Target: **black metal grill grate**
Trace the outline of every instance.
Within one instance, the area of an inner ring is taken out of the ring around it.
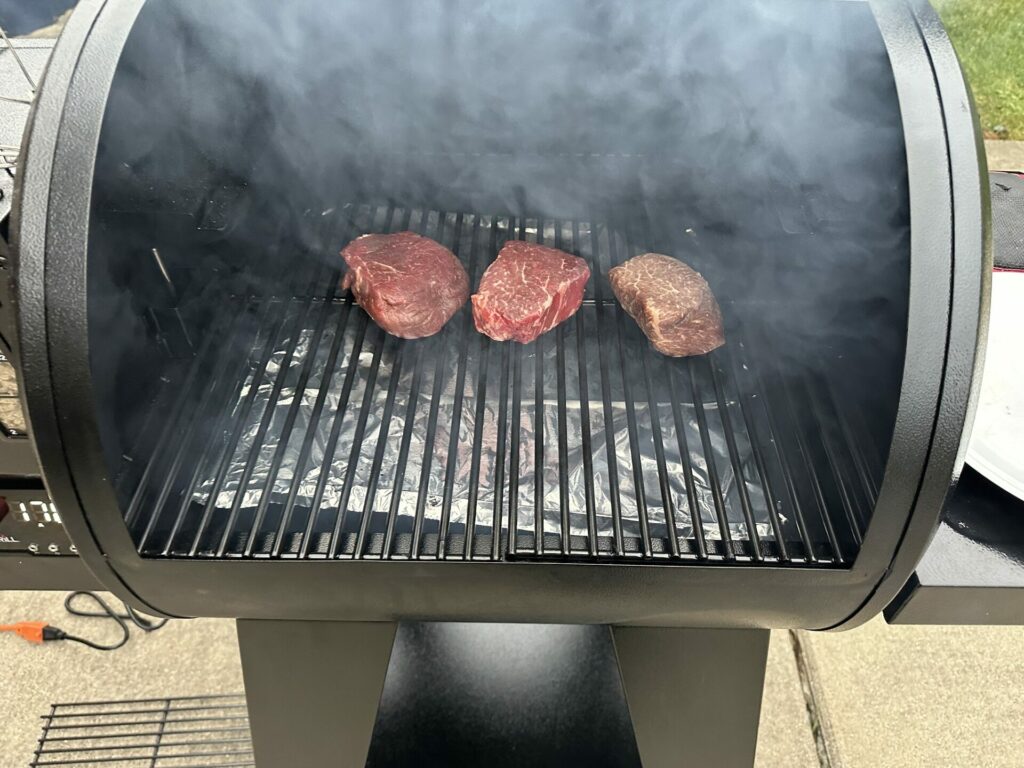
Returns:
[[[605,276],[611,266],[647,249],[629,223],[540,220],[349,205],[329,218],[323,252],[332,253],[357,233],[417,230],[449,246],[465,264],[474,284],[507,238],[531,239],[575,253],[589,260],[594,275],[578,315],[529,345],[493,342],[474,331],[468,305],[435,337],[409,342],[387,336],[338,290],[340,259],[280,279],[288,291],[251,300],[227,313],[223,327],[210,333],[177,397],[145,468],[135,480],[126,519],[142,555],[163,557],[366,558],[500,559],[505,558],[616,559],[662,562],[709,561],[840,566],[853,560],[877,492],[881,464],[825,379],[809,373],[797,379],[755,352],[764,343],[733,329],[724,348],[700,358],[673,360],[657,354],[613,298]]]
[[[102,766],[112,768],[238,768],[254,765],[246,704],[243,695],[214,696],[55,704],[43,719],[42,733],[31,766]]]

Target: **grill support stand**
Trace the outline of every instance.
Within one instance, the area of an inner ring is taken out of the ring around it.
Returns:
[[[769,639],[769,630],[702,629],[642,627],[613,627],[612,635],[635,737],[644,768],[678,768],[685,759],[685,765],[749,768],[754,762]]]
[[[531,654],[551,652],[545,645],[572,643],[591,650],[574,658],[583,675],[600,674],[592,665],[617,662],[643,768],[714,765],[724,768],[750,768],[754,762],[769,635],[769,630],[614,627],[609,632],[612,647],[604,658],[589,645],[559,635],[556,641],[539,631],[534,641],[512,651],[505,647],[494,659],[495,672],[518,679],[523,690],[551,684],[551,670],[531,659]],[[398,624],[322,621],[238,620],[238,634],[256,765],[260,768],[363,768],[367,759]],[[446,717],[453,697],[461,701],[467,694],[456,679],[430,697],[431,712],[421,715],[455,729],[480,727],[513,740],[551,739],[551,732],[535,732],[529,717],[520,722],[473,724],[473,717]],[[409,647],[410,635],[406,635],[403,665],[429,663],[428,659],[458,651],[434,640],[433,651],[428,638]],[[488,635],[480,625],[451,625],[467,643],[482,643]],[[563,705],[584,694],[570,685],[560,694]],[[628,748],[613,764],[631,764],[637,755]],[[598,719],[619,717],[605,701]]]
[[[334,768],[364,768],[397,627],[394,623],[303,621],[238,620],[237,630],[256,765],[262,768],[307,768],[327,766]]]

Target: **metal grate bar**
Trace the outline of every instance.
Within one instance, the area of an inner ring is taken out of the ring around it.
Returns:
[[[98,713],[104,716],[114,716],[148,714],[166,714],[166,707],[158,707],[154,708],[139,708],[116,710],[108,710]],[[195,705],[176,707],[174,712],[187,712],[232,709],[245,709],[245,703],[233,705]],[[60,719],[66,719],[80,717],[78,713],[56,713],[51,716],[51,720]]]
[[[605,344],[599,342],[598,347],[605,440],[607,456],[609,491],[614,542],[614,555],[623,556],[625,551],[624,546],[622,525],[621,492],[618,478],[617,457],[615,451],[614,414],[612,402],[610,366],[608,358],[610,353]],[[605,278],[600,271],[600,261],[595,279],[595,293],[597,313],[597,334],[602,337],[602,327],[607,325],[607,310],[604,289]],[[595,233],[596,225],[592,217],[590,229],[590,244],[592,253],[599,253],[599,248]]]
[[[737,399],[744,422],[750,431],[750,445],[757,472],[765,497],[769,520],[778,550],[779,559],[783,562],[788,562],[790,558],[783,530],[782,523],[775,502],[774,486],[767,468],[767,462],[759,442],[753,432],[754,420],[748,409],[745,397],[741,394]],[[736,356],[729,350],[726,354],[730,361],[734,379],[738,381],[740,377]]]
[[[477,334],[477,346],[480,363],[475,395],[476,405],[474,416],[474,426],[473,445],[479,447],[482,443],[490,352],[490,345],[485,343],[485,337],[481,334]],[[465,539],[462,559],[469,560],[473,559],[473,546],[476,533],[476,511],[478,500],[481,458],[481,450],[474,450],[471,458]],[[489,254],[496,253],[497,229],[492,223],[490,230],[488,250],[481,256],[474,252],[473,259],[473,271],[471,277],[471,286],[476,286],[476,266],[489,260]],[[491,535],[495,542],[499,541],[500,529],[500,514],[493,525]],[[500,498],[501,494],[497,493],[495,498]],[[471,311],[467,317],[473,317]],[[474,236],[474,247],[477,240]]]
[[[783,371],[776,371],[782,383],[781,389],[783,393],[780,399],[784,399],[789,417],[789,421],[793,426],[792,433],[804,470],[804,474],[811,488],[818,514],[824,526],[830,547],[832,560],[836,563],[843,563],[843,554],[831,519],[828,513],[828,509],[820,481],[800,426],[801,422]]]
[[[380,556],[383,560],[392,557],[402,492],[414,429],[413,424],[424,372],[423,361],[426,342],[421,340],[414,343],[413,376],[409,389],[408,402],[404,417],[404,429],[396,465],[396,474],[392,490],[391,502],[388,509],[384,540]],[[427,231],[428,218],[425,214],[420,217],[419,226],[419,234],[425,235]],[[402,229],[408,230],[411,223],[411,209],[407,209]]]
[[[244,719],[247,715],[236,715],[232,716],[214,716],[191,718],[175,718],[174,723],[198,723],[212,721],[231,721]],[[133,727],[143,725],[158,725],[164,721],[157,719],[149,719],[147,720],[138,720],[122,721],[106,724],[110,726],[125,727]],[[92,724],[76,724],[75,723],[58,725],[54,724],[50,726],[51,732],[68,729],[79,729],[92,727]]]
[[[616,324],[615,328],[618,346],[623,394],[625,408],[636,503],[639,523],[642,552],[645,559],[652,556],[648,511],[639,449],[639,437],[634,402],[631,396],[631,390],[627,368],[626,346],[624,341],[625,331],[625,311],[616,303],[614,312]],[[609,245],[604,274],[612,267],[620,263],[616,235],[612,232],[608,232]]]
[[[452,500],[459,442],[458,437],[462,417],[469,346],[468,342],[472,316],[470,312],[463,312],[457,365],[451,425],[449,435],[446,467],[442,498],[442,503],[436,554],[437,560],[447,557],[446,545],[450,524]],[[480,217],[474,216],[470,238],[470,286],[476,286],[476,267],[481,260],[477,258],[476,247],[480,226]],[[462,235],[464,220],[463,215],[459,214],[456,219],[453,247],[452,251],[457,257],[461,255]]]
[[[754,520],[753,512],[736,442],[734,429],[731,420],[718,367],[708,359],[707,364],[711,374],[719,414],[723,425],[730,461],[736,481],[736,486],[744,519],[747,529],[751,546],[751,557],[756,561],[761,561],[760,541]]]
[[[805,553],[804,560],[809,563],[816,561],[817,557],[810,536],[791,465],[781,443],[781,435],[772,409],[769,405],[763,378],[760,373],[755,371],[753,375],[757,385],[757,393],[768,428],[767,443],[771,444],[789,496],[790,505]]]
[[[404,421],[405,426],[396,464],[396,474],[387,521],[385,539],[381,554],[382,558],[390,557],[392,550],[399,509],[411,442],[413,435],[413,422],[423,376],[423,359],[424,343],[418,343],[415,348],[415,358],[413,364],[414,373],[409,392],[409,399]]]
[[[278,438],[278,442],[259,501],[254,520],[243,552],[246,557],[251,556],[268,509],[273,488],[279,474],[292,431],[295,425],[316,357],[315,352],[324,333],[327,318],[340,280],[340,269],[330,270],[330,290],[320,309],[312,338],[310,351],[306,354],[287,415]],[[284,382],[285,376],[279,376],[279,382]],[[275,545],[281,540],[282,536],[278,535]],[[296,334],[294,341],[297,343],[300,334]],[[282,514],[282,524],[287,520]]]
[[[328,557],[335,558],[342,546],[345,524],[355,479],[355,473],[369,415],[373,402],[374,387],[380,368],[381,360],[385,349],[389,349],[393,354],[398,342],[392,337],[388,337],[374,325],[374,338],[379,340],[373,346],[373,351],[367,377],[363,399],[358,415],[353,438],[353,444],[347,461],[345,478],[339,504],[339,511],[328,549]]]
[[[245,490],[249,485],[259,455],[263,448],[272,419],[264,417],[260,421],[259,427],[249,452],[239,484],[239,491],[235,496],[220,542],[216,550],[217,557],[223,557],[240,512]],[[305,302],[293,325],[291,336],[282,364],[282,370],[287,370],[294,356],[300,337],[301,329],[305,327],[307,319],[314,303],[315,287],[320,279],[324,267],[321,263],[306,293],[309,297]],[[270,413],[278,401],[285,382],[286,377],[279,375],[275,379],[265,413]],[[253,391],[256,390],[257,379],[253,380]],[[267,350],[273,350],[271,345]],[[267,366],[263,366],[264,373]]]
[[[510,345],[504,345],[499,386],[499,413],[496,446],[495,487],[492,523],[492,542],[491,557],[495,560],[500,558],[502,508],[504,495],[501,490],[504,486],[506,451],[505,447],[508,429],[508,410],[509,362],[512,351]],[[514,528],[510,521],[510,535]]]
[[[253,754],[244,699],[240,696],[206,696],[112,702],[95,702],[51,705],[50,714],[43,717],[44,727],[31,766],[112,765],[127,768],[224,768],[230,766],[254,766]],[[199,723],[199,727],[179,727],[183,723]],[[56,727],[51,724],[55,719],[64,723]],[[238,725],[223,726],[225,720]],[[241,713],[224,715],[240,709]],[[128,716],[129,720],[115,719]]]
[[[581,417],[581,440],[585,477],[594,478],[593,457],[589,402],[589,386],[588,382],[584,320],[582,315],[578,314],[574,319],[576,331],[576,342],[578,369]],[[594,482],[585,483],[585,500],[588,534],[588,554],[593,557],[597,555],[597,521]],[[579,222],[573,221],[572,226],[572,252],[578,256],[581,252]]]
[[[509,512],[510,518],[508,536],[508,552],[510,556],[518,555],[518,517],[519,497],[521,421],[522,397],[522,361],[525,354],[525,345],[513,344],[511,353],[513,360],[512,385],[512,410],[511,443],[509,454],[510,465],[509,482]],[[525,240],[525,222],[520,218],[518,239]],[[515,218],[509,218],[508,233],[512,233],[515,227]]]
[[[690,366],[688,370],[697,422],[703,449],[713,497],[715,513],[719,527],[720,537],[724,545],[723,555],[728,560],[735,560],[735,555],[730,528],[726,514],[721,484],[717,468],[713,459],[713,451],[701,389],[699,385],[694,367]]]
[[[348,401],[353,387],[357,366],[349,365],[337,404],[332,417],[332,426],[324,450],[325,466],[320,472],[311,504],[307,524],[300,547],[300,557],[308,557],[312,544],[312,535],[322,504],[328,478],[326,464],[335,453]],[[367,317],[360,312],[350,360],[358,360],[363,345],[367,328]],[[336,534],[332,539],[331,546],[335,546]],[[351,310],[351,301],[346,308],[349,313]],[[356,232],[361,229],[356,223]],[[348,320],[348,314],[346,314],[346,325]]]
[[[840,467],[840,463],[837,450],[833,445],[828,429],[823,427],[818,433],[835,486],[840,496],[843,509],[850,526],[850,530],[858,547],[862,542],[860,524],[855,511],[855,505]],[[823,425],[827,424],[815,393],[805,380],[803,384],[811,410],[817,423]]]
[[[878,495],[878,485],[863,449],[863,442],[869,441],[856,439],[849,420],[843,409],[837,406],[830,386],[818,376],[810,376],[804,383],[818,398],[823,405],[822,417],[838,427],[839,435],[839,444],[851,459],[862,499],[862,505],[854,505],[862,531],[866,526],[865,510],[870,509]]]
[[[348,296],[338,297],[338,263],[309,258],[272,297],[243,297],[247,308],[227,319],[227,356],[210,346],[196,356],[185,407],[140,473],[147,487],[135,490],[133,534],[144,556],[275,558],[481,559],[530,558],[676,562],[716,561],[838,566],[861,539],[872,500],[873,476],[858,433],[823,378],[792,370],[788,384],[752,354],[767,344],[746,348],[743,329],[730,328],[727,347],[703,357],[672,359],[658,355],[609,293],[607,269],[646,247],[646,227],[605,223],[416,210],[389,205],[344,206],[335,218],[342,225],[326,236],[343,242],[357,234],[415,229],[452,248],[475,282],[508,237],[566,248],[588,260],[594,273],[579,313],[530,345],[500,344],[473,332],[469,306],[433,338],[408,341],[385,335]],[[797,415],[792,401],[796,393],[812,402]],[[208,428],[218,439],[200,441]]]
[[[239,335],[228,335],[231,347],[240,349],[235,356],[228,354],[223,356],[222,363],[203,396],[187,433],[179,447],[179,452],[193,442],[196,429],[210,417],[216,424],[214,435],[224,433],[229,413],[223,408],[218,415],[214,410],[219,404],[218,394],[222,394],[225,384],[244,375],[248,359]],[[201,458],[195,465],[171,528],[166,538],[162,552],[165,556],[171,549],[184,523],[194,490],[201,479],[201,474],[215,445],[214,440],[204,441]],[[159,498],[166,499],[176,477],[177,471],[168,473]],[[148,528],[140,546],[144,548],[149,534]],[[234,372],[234,376],[224,376],[230,370]],[[157,503],[154,508],[161,509],[163,504]],[[157,520],[158,516],[153,514],[151,521]],[[243,333],[240,327],[237,334]]]
[[[63,742],[105,740],[133,738],[156,737],[162,734],[164,737],[194,734],[223,733],[234,733],[243,732],[248,733],[249,728],[244,726],[230,727],[195,729],[168,729],[148,731],[134,731],[130,733],[118,734],[90,735],[62,736],[54,736],[51,741]],[[48,729],[44,724],[44,736]],[[234,719],[242,719],[242,715]]]
[[[534,526],[533,551],[535,555],[544,555],[544,503],[545,499],[544,444],[545,427],[544,416],[544,346],[545,336],[541,335],[529,347],[533,349],[534,363],[534,484],[533,492],[534,504]]]
[[[199,365],[191,365],[171,411],[171,418],[165,420],[164,426],[154,448],[153,455],[144,467],[142,474],[125,515],[127,525],[132,526],[135,522],[143,503],[142,503],[154,471],[159,464],[158,458],[172,443],[170,438],[176,427],[181,427],[180,415],[189,397],[191,390],[199,371]],[[196,356],[197,359],[204,359],[209,350],[213,340],[221,329],[217,328],[207,337]],[[148,525],[144,539],[148,536],[149,527]]]
[[[671,556],[679,557],[679,544],[675,518],[676,514],[675,506],[673,501],[665,455],[657,400],[646,355],[640,355],[640,361],[650,415],[653,443],[658,470],[659,488],[666,524],[666,532]],[[641,253],[642,249],[633,249],[627,227],[626,256],[631,257]]]
[[[229,438],[222,448],[218,462],[218,469],[206,504],[203,511],[198,531],[193,540],[189,555],[195,557],[217,506],[218,498],[230,469],[232,457],[241,435],[243,425],[255,402],[257,389],[256,383],[263,378],[273,352],[274,344],[285,322],[286,310],[291,301],[286,299],[270,304],[273,311],[271,322],[271,331],[265,341],[262,356],[252,376],[253,384],[243,403]]]
[[[418,497],[416,506],[411,556],[416,560],[421,557],[425,511],[434,444],[436,435],[445,358],[443,354],[437,353],[433,376],[433,385],[424,446]],[[448,212],[440,212],[436,239],[439,243],[444,241],[444,233]],[[451,330],[449,325],[439,335],[446,341]]]

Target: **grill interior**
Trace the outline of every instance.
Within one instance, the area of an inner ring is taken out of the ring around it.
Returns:
[[[555,559],[622,558],[669,562],[702,561],[842,565],[856,554],[877,489],[880,457],[866,454],[863,427],[838,407],[835,388],[810,370],[795,379],[755,352],[765,341],[740,327],[729,328],[727,346],[705,357],[672,360],[656,353],[614,299],[604,275],[614,264],[646,250],[642,225],[611,220],[567,221],[451,213],[384,206],[340,206],[324,217],[322,237],[332,245],[366,232],[416,230],[449,246],[465,264],[473,284],[506,240],[514,237],[553,245],[587,258],[594,275],[578,315],[530,345],[496,343],[474,331],[468,303],[438,336],[411,342],[388,337],[338,288],[340,262],[313,261],[280,277],[281,294],[237,299],[214,324],[179,386],[168,387],[153,412],[161,414],[135,451],[149,462],[129,462],[121,478],[130,495],[125,516],[142,555],[161,557]]]
[[[135,546],[145,558],[542,560],[848,567],[857,555],[880,487],[900,395],[909,289],[909,211],[902,124],[887,52],[867,3],[741,2],[626,4],[586,0],[502,4],[441,0],[376,4],[226,0],[200,8],[187,3],[144,4],[126,42],[109,94],[95,163],[88,254],[88,358],[105,466]],[[590,262],[592,276],[581,311],[531,345],[497,344],[475,332],[467,305],[433,338],[409,342],[387,337],[339,290],[340,248],[359,233],[416,230],[452,248],[475,284],[507,238],[522,238],[569,250]],[[722,307],[728,343],[709,356],[674,361],[658,354],[613,297],[605,276],[610,267],[646,250],[676,255],[705,275]]]
[[[167,768],[189,766],[196,768],[240,768],[254,765],[246,703],[243,695],[227,695],[103,702],[64,703],[52,705],[49,714],[43,716],[42,733],[31,766],[109,766],[113,768]]]

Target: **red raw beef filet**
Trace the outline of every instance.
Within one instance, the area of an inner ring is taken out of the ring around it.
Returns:
[[[352,241],[340,252],[349,268],[342,282],[342,290],[351,289],[356,301],[384,331],[399,337],[410,339],[425,337],[437,333],[466,301],[469,295],[469,278],[463,266],[452,252],[435,241],[412,232],[402,232],[388,235],[375,234],[365,235]]]
[[[508,241],[484,274],[477,293],[472,296],[474,322],[478,331],[498,341],[513,340],[522,343],[529,343],[573,315],[581,305],[590,270],[583,259],[556,249],[522,241]]]
[[[609,271],[608,276],[614,293],[625,310],[635,320],[656,349],[666,355],[676,357],[705,354],[723,345],[725,341],[722,318],[719,306],[706,280],[697,272],[683,262],[663,254],[647,253],[635,257]]]

